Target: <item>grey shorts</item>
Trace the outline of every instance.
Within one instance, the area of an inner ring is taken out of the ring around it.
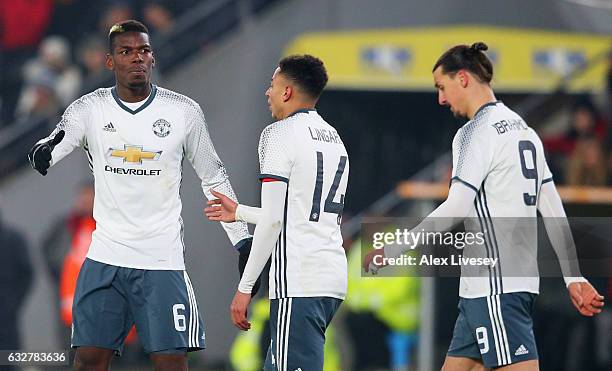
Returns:
[[[448,356],[462,357],[481,359],[487,368],[497,367],[534,359],[538,359],[538,355],[533,331],[532,312],[536,295],[531,293],[523,292],[518,292],[471,299],[460,298],[458,307],[459,313],[455,326],[452,340],[448,352]]]
[[[126,335],[135,324],[138,337],[146,353],[156,352],[169,353],[200,350],[205,348],[204,324],[200,315],[192,286],[186,271],[154,270],[146,270],[120,267],[86,259],[79,274],[73,305],[72,347],[89,346],[111,349],[120,354]]]
[[[327,297],[293,297],[295,298],[274,299],[270,301],[270,319],[271,341],[265,362],[264,370],[269,371],[277,370],[282,371],[288,370],[319,371],[323,369],[324,357],[325,331],[342,302],[340,299]]]

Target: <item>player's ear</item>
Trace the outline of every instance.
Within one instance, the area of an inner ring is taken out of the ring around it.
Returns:
[[[155,59],[156,58],[152,57],[152,62],[151,67],[154,68],[155,68]]]
[[[283,102],[286,102],[292,97],[293,93],[293,87],[291,86],[286,86],[283,95]]]
[[[114,65],[112,57],[110,53],[107,53],[106,55],[105,66],[108,70],[113,71],[114,69]]]
[[[469,74],[464,70],[460,70],[457,75],[460,84],[462,88],[463,88],[467,87],[469,80]]]

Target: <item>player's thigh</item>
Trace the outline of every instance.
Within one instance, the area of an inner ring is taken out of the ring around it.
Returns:
[[[323,369],[324,359],[325,331],[342,301],[338,299],[325,297],[314,297],[312,298],[294,298],[276,299],[271,301],[270,319],[271,341],[264,368],[266,370],[294,370],[298,369],[315,371]]]
[[[524,361],[519,363],[518,363],[505,366],[498,368],[494,369],[497,371],[539,371],[539,363],[537,359],[533,360]]]
[[[186,351],[182,351],[184,352],[168,353],[158,352],[150,354],[150,359],[152,360],[154,371],[186,371],[188,368],[187,355]]]
[[[473,327],[468,320],[468,315],[466,311],[465,299],[460,299],[458,308],[459,312],[454,328],[452,337],[443,369],[448,370],[460,370],[464,369],[471,370],[471,365],[482,364],[482,356],[489,351],[486,335],[484,340],[481,335],[483,329]]]
[[[73,310],[72,347],[94,347],[110,349],[120,353],[125,338],[133,323],[125,296],[118,282],[118,267],[86,259],[79,274],[74,297]]]
[[[538,355],[533,332],[533,326],[531,314],[535,298],[534,294],[518,292],[472,299],[460,299],[460,309],[465,316],[466,322],[478,347],[484,366],[490,368],[496,368],[537,359]],[[456,356],[450,350],[449,355]]]
[[[132,290],[128,296],[128,302],[133,313],[137,331],[142,345],[146,353],[151,353],[176,350],[179,352],[183,350],[192,351],[204,349],[205,345],[204,325],[191,281],[186,271],[152,270],[132,270],[123,283]]]
[[[481,360],[474,359],[465,357],[458,357],[447,355],[443,365],[440,371],[485,371],[490,370],[484,366]]]
[[[95,347],[80,347],[76,349],[74,364],[74,368],[78,371],[109,369],[112,358],[114,354],[114,350]]]

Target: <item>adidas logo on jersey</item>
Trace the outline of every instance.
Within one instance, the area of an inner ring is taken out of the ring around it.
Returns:
[[[109,122],[109,124],[105,125],[103,128],[104,131],[112,132],[116,132],[116,130],[112,122]]]
[[[516,350],[514,354],[516,356],[524,355],[529,353],[529,352],[526,347],[522,344],[516,349]]]

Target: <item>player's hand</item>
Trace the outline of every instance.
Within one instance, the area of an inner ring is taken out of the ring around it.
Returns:
[[[247,310],[251,300],[251,294],[247,294],[237,291],[232,301],[230,308],[230,312],[232,321],[235,326],[244,331],[248,331],[251,327],[251,323],[247,320]]]
[[[373,275],[377,274],[377,271],[386,265],[382,264],[384,256],[384,249],[374,249],[368,253],[365,257],[363,263],[363,267],[366,273],[371,271]],[[382,263],[378,265],[375,262],[375,257],[380,255],[380,258],[376,258],[376,262]]]
[[[211,221],[232,222],[236,222],[236,211],[238,204],[227,196],[212,189],[209,190],[217,199],[213,200],[209,200],[207,203],[209,206],[204,209],[205,214]]]
[[[238,266],[240,280],[242,277],[250,254],[252,243],[252,239],[245,239],[242,246],[238,249],[239,255],[239,259]],[[257,279],[254,284],[251,292],[251,296],[254,297],[257,293],[260,287],[261,283],[261,274]]]
[[[65,135],[65,131],[60,129],[54,137],[50,139],[45,142],[35,144],[30,150],[28,154],[28,159],[32,168],[36,170],[44,176],[47,174],[47,171],[50,166],[51,158],[51,153],[56,145],[60,143],[63,139]]]
[[[588,282],[574,282],[567,287],[573,304],[582,315],[592,317],[592,316],[601,312],[604,305],[604,297],[598,293],[596,289]]]

